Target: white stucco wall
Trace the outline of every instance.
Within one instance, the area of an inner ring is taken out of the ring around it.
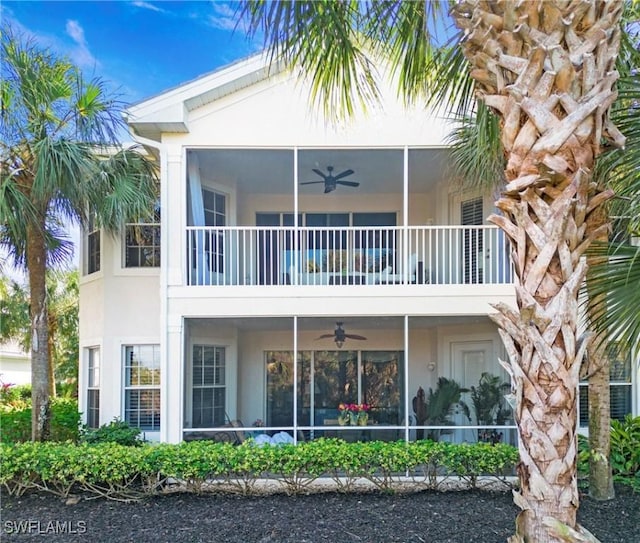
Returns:
[[[136,269],[123,267],[121,236],[113,236],[103,232],[101,239],[101,264],[99,272],[81,277],[80,284],[79,332],[80,354],[79,393],[80,410],[84,412],[86,408],[87,366],[87,348],[99,347],[101,356],[100,387],[100,424],[108,423],[115,417],[123,418],[123,347],[127,345],[160,343],[160,297],[158,268]],[[82,250],[80,256],[82,262],[84,255]]]
[[[442,117],[434,113],[427,113],[419,107],[406,109],[397,98],[393,84],[380,83],[383,105],[371,105],[366,112],[359,111],[349,120],[336,123],[314,110],[310,104],[308,87],[289,74],[283,73],[269,80],[265,80],[188,113],[189,134],[176,136],[167,134],[163,136],[163,141],[170,143],[178,139],[186,145],[197,144],[231,147],[236,146],[259,145],[268,147],[293,145],[312,146],[358,146],[373,147],[398,145],[398,134],[401,134],[406,145],[441,146],[448,131]]]
[[[405,315],[486,316],[495,301],[513,302],[513,289],[507,286],[380,285],[341,290],[339,297],[332,287],[208,287],[185,287],[185,281],[187,205],[187,149],[242,148],[288,149],[293,158],[293,149],[328,148],[374,148],[393,147],[401,158],[405,147],[442,148],[447,128],[440,117],[419,109],[407,111],[396,98],[393,84],[381,89],[385,103],[342,123],[330,123],[310,110],[307,89],[285,73],[239,91],[189,112],[181,103],[165,111],[181,116],[184,111],[188,133],[165,133],[161,136],[163,269],[123,270],[120,239],[102,235],[102,270],[81,280],[81,407],[86,400],[86,348],[96,346],[102,348],[101,419],[103,423],[123,414],[122,357],[124,344],[157,343],[162,344],[162,433],[157,437],[170,441],[180,441],[185,403],[183,396],[185,377],[182,360],[196,342],[218,343],[228,348],[229,391],[226,408],[231,419],[239,417],[247,424],[264,417],[265,398],[263,353],[265,349],[291,349],[290,336],[197,325],[184,326],[191,318],[265,316]],[[330,211],[395,211],[398,225],[452,224],[457,193],[445,175],[427,192],[413,191],[407,204],[403,201],[402,160],[398,161],[397,191],[367,196],[343,192],[338,195],[307,195],[299,199],[299,212],[326,212],[330,200]],[[258,195],[243,189],[236,179],[223,179],[206,170],[201,173],[203,185],[227,193],[228,225],[254,225],[256,212],[293,211],[293,192],[287,196]],[[434,386],[443,357],[437,329],[422,331],[410,330],[409,371],[409,391],[411,398],[418,386]],[[367,343],[366,349],[405,349],[403,332],[375,333]],[[298,348],[314,348],[313,338],[301,333]]]
[[[31,366],[30,355],[24,351],[16,341],[9,341],[4,343],[0,343],[0,383],[5,385],[9,384],[16,385],[30,384],[31,380]]]

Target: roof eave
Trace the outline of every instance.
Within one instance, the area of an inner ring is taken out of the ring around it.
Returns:
[[[125,118],[136,133],[149,137],[151,133],[164,132],[188,132],[188,112],[269,77],[282,70],[282,64],[278,63],[270,64],[267,56],[262,53],[215,71],[131,106],[125,111]]]

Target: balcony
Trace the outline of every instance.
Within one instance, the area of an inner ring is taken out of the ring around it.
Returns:
[[[187,255],[186,270],[187,286],[252,286],[285,285],[322,286],[399,285],[423,284],[446,285],[481,284],[487,285],[508,284],[513,281],[513,271],[508,256],[508,245],[503,233],[495,226],[453,226],[366,227],[231,227],[187,227]]]

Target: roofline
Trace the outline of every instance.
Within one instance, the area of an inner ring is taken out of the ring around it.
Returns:
[[[268,68],[269,75],[273,75],[282,71],[282,64],[277,62],[271,63],[266,53],[262,51],[221,67],[132,104],[125,109],[125,118],[138,117],[160,108],[180,102],[184,103],[206,91],[201,87],[205,87],[207,91],[239,78],[253,72]]]

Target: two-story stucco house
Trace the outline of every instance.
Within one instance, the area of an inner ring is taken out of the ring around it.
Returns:
[[[447,440],[516,439],[506,402],[494,407],[491,421],[475,412],[472,392],[461,393],[469,412],[448,397],[452,409],[445,418],[416,416],[413,399],[419,388],[446,396],[446,378],[481,395],[479,384],[484,372],[496,376],[495,387],[507,378],[498,361],[505,354],[496,328],[488,317],[494,302],[516,304],[505,236],[484,221],[493,209],[493,195],[462,190],[448,169],[447,126],[437,114],[420,108],[405,109],[392,83],[382,84],[382,104],[341,123],[332,123],[309,105],[307,86],[289,72],[267,65],[260,55],[219,70],[132,106],[127,114],[131,130],[158,160],[161,182],[158,224],[130,224],[120,238],[96,230],[85,232],[83,241],[80,322],[81,361],[80,402],[87,423],[94,426],[120,417],[143,429],[147,438],[171,442],[219,435],[232,420],[249,429],[259,420],[268,432],[286,431],[294,440],[336,435],[351,439],[414,439],[428,433]],[[630,361],[622,361],[615,384],[617,404],[622,411],[638,411]],[[355,428],[338,425],[340,403],[369,404],[368,425]]]

